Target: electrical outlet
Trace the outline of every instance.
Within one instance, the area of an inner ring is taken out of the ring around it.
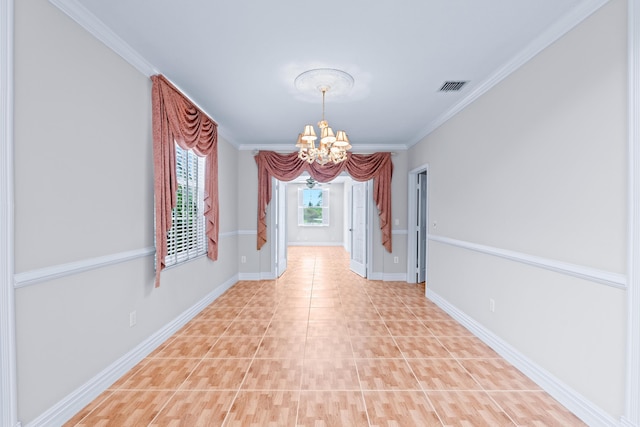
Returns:
[[[246,256],[242,255],[244,256],[241,256],[241,263],[244,263],[242,264],[246,263]]]
[[[394,262],[395,264],[399,263],[399,257],[397,256],[394,257]]]
[[[495,312],[495,300],[491,298],[490,300],[489,298],[489,309],[491,313]]]
[[[129,323],[130,327],[132,327],[136,325],[137,321],[137,314],[135,310],[129,313]]]

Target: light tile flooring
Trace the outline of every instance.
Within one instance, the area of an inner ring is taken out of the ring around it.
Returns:
[[[288,271],[278,281],[238,282],[159,348],[69,421],[66,426],[315,426],[545,426],[573,426],[584,425],[573,415],[424,296],[424,286],[395,282],[367,281],[349,271],[347,253],[341,248],[290,247]]]

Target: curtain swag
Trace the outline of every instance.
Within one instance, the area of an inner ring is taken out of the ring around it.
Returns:
[[[165,267],[165,259],[167,252],[167,233],[172,225],[171,211],[176,205],[177,199],[176,160],[174,140],[184,150],[193,150],[199,157],[206,157],[205,184],[205,193],[204,197],[207,241],[207,254],[210,259],[217,260],[218,254],[219,217],[218,186],[217,124],[197,107],[162,75],[152,75],[152,110],[154,166],[156,269],[155,287],[160,285],[160,273]]]
[[[293,180],[306,171],[315,179],[320,182],[326,182],[330,181],[346,170],[355,181],[363,181],[374,180],[374,192],[373,197],[379,213],[380,225],[382,232],[382,243],[388,252],[392,252],[391,213],[391,183],[393,168],[391,153],[384,152],[365,155],[348,153],[347,160],[338,164],[329,163],[323,166],[315,163],[310,164],[298,158],[297,152],[286,154],[280,154],[270,151],[260,151],[255,157],[258,169],[258,197],[257,250],[261,249],[267,240],[266,210],[272,196],[271,177],[284,181],[289,181]]]

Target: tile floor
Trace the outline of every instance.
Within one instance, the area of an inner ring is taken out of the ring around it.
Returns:
[[[66,426],[252,426],[258,427],[320,426],[577,426],[583,423],[424,296],[424,286],[397,282],[367,281],[348,270],[348,254],[341,248],[290,247],[288,271],[279,280],[238,282],[165,343],[68,422]]]

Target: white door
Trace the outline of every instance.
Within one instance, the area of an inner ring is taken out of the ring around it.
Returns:
[[[426,172],[423,172],[417,175],[418,182],[416,194],[417,216],[416,233],[417,231],[417,283],[423,283],[426,279],[426,262],[427,240],[427,202],[426,198],[427,194],[426,188],[427,178]]]
[[[363,277],[367,277],[366,267],[367,263],[367,190],[368,186],[366,182],[357,182],[353,184],[351,194],[351,248],[350,269],[356,273]]]
[[[275,216],[275,240],[276,244],[275,253],[276,277],[280,277],[285,271],[287,267],[287,238],[286,215],[287,211],[286,206],[287,199],[286,194],[286,183],[276,180],[274,187],[274,191],[273,202],[276,209]]]

